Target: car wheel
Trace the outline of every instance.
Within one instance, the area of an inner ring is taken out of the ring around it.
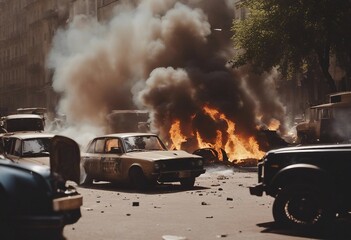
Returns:
[[[316,187],[307,185],[292,185],[282,189],[277,195],[273,205],[273,216],[276,222],[277,223],[285,226],[289,226],[305,228],[315,227],[324,225],[330,222],[336,216],[333,213],[330,199],[326,193]]]
[[[181,186],[184,188],[192,188],[194,186],[195,182],[195,178],[193,177],[189,178],[185,178],[180,180]]]
[[[148,183],[146,178],[144,174],[142,169],[139,167],[132,167],[129,172],[129,175],[130,181],[133,187],[139,190],[144,190],[148,187]]]

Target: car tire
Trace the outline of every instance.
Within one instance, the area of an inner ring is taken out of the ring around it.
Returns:
[[[134,188],[140,190],[146,190],[148,186],[149,185],[147,180],[144,174],[142,169],[139,167],[132,167],[129,172],[129,176],[130,180],[131,183]]]
[[[277,195],[273,204],[273,216],[276,223],[283,226],[302,228],[307,228],[320,227],[330,223],[335,217],[330,199],[330,197],[323,191],[312,185],[304,185],[291,185],[282,189]]]
[[[192,188],[193,188],[193,187],[195,183],[195,178],[193,177],[189,178],[185,178],[180,180],[181,185],[182,187],[187,189]]]

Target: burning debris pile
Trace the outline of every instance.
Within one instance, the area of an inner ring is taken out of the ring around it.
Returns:
[[[227,0],[184,1],[137,0],[135,1],[120,1],[114,10],[114,17],[105,22],[99,22],[87,16],[77,16],[66,28],[57,32],[47,66],[55,70],[53,88],[62,95],[58,108],[59,112],[66,114],[68,122],[72,125],[106,126],[106,116],[114,109],[136,109],[147,110],[150,114],[151,131],[158,133],[172,148],[181,148],[190,151],[203,147],[212,147],[218,150],[223,149],[228,155],[229,161],[251,158],[260,158],[264,154],[257,139],[258,128],[275,124],[277,130],[284,131],[284,108],[276,95],[274,84],[278,76],[274,71],[260,76],[253,74],[248,66],[240,69],[233,69],[227,64],[233,55],[230,30],[235,13],[235,1]]]

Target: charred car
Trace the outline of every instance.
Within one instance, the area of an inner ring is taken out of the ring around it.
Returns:
[[[0,159],[0,227],[2,238],[13,239],[62,239],[62,231],[65,225],[77,222],[81,216],[80,208],[82,204],[82,197],[70,183],[70,181],[74,181],[79,182],[79,163],[80,159],[79,147],[73,140],[60,136],[56,136],[51,139],[50,154],[50,167],[31,163],[21,162],[15,162],[2,155]]]
[[[284,148],[269,151],[258,164],[258,184],[249,188],[251,195],[262,196],[264,192],[268,195],[275,198],[273,206],[273,216],[276,222],[284,226],[307,227],[317,227],[324,226],[334,220],[337,215],[342,215],[351,210],[351,191],[349,187],[349,180],[351,165],[351,144],[315,145]]]
[[[136,188],[143,189],[161,182],[180,182],[183,187],[188,188],[194,186],[195,178],[205,172],[203,165],[203,158],[180,150],[168,151],[157,135],[148,133],[121,133],[107,135],[95,138],[88,145],[86,153],[82,154],[82,164],[86,173],[85,184],[90,184],[94,181],[106,181],[124,183],[130,183]]]

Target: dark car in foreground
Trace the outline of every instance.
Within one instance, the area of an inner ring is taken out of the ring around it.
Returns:
[[[258,184],[254,186],[250,187],[250,194],[258,196],[262,196],[264,192],[268,195],[275,198],[273,206],[273,216],[276,222],[284,226],[290,226],[306,228],[326,226],[334,220],[337,216],[341,216],[347,213],[351,210],[351,190],[349,186],[350,182],[351,164],[351,144],[342,144],[338,145],[320,145],[302,146],[285,148],[269,151],[258,164]]]
[[[79,148],[72,140],[59,136],[52,138],[50,157],[50,167],[31,163],[18,163],[1,156],[0,161],[0,223],[1,239],[62,239],[62,231],[65,225],[77,222],[81,216],[80,208],[82,204],[82,197],[72,185],[75,185],[71,181],[79,181],[79,163]]]
[[[180,150],[167,150],[165,146],[157,135],[149,133],[119,133],[117,134],[112,134],[99,137],[93,139],[88,146],[86,153],[82,154],[82,165],[86,173],[85,184],[90,184],[93,180],[98,181],[107,181],[121,183],[131,183],[135,188],[142,189],[156,184],[159,182],[180,182],[183,187],[188,188],[193,187],[196,177],[205,172],[203,165],[203,158]]]

